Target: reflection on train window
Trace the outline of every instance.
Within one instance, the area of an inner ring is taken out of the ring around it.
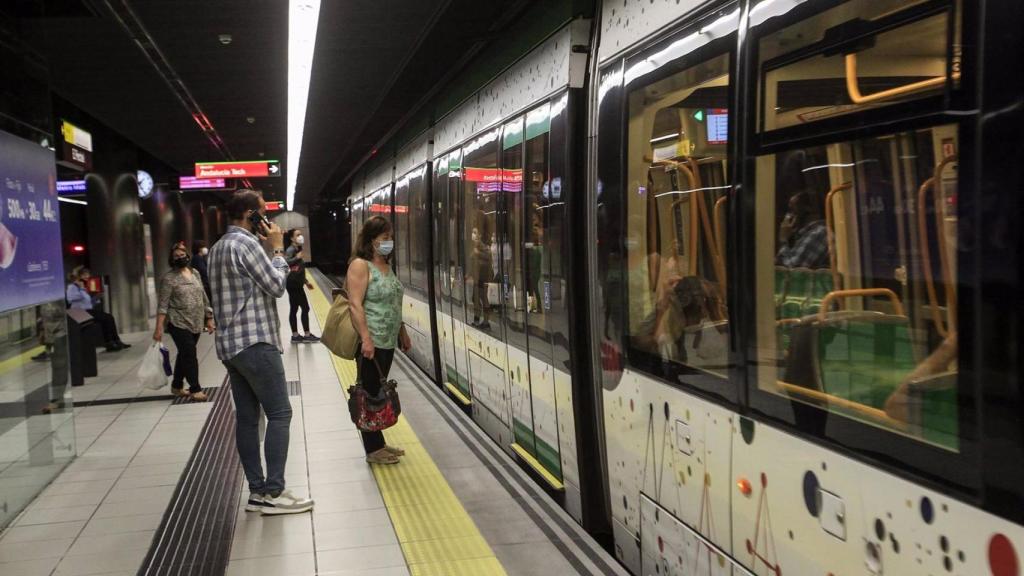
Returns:
[[[523,178],[523,147],[524,119],[520,117],[504,126],[502,137],[502,189],[504,193],[504,207],[505,225],[503,226],[500,251],[496,251],[491,263],[496,263],[498,254],[502,255],[501,271],[502,275],[501,290],[503,294],[506,318],[509,329],[508,338],[510,344],[526,351],[525,328],[525,302],[523,280],[523,208],[522,204]]]
[[[498,320],[500,302],[497,297],[496,270],[497,246],[495,236],[497,229],[498,196],[501,183],[499,165],[499,130],[495,130],[478,138],[464,149],[465,163],[463,178],[465,215],[463,232],[466,268],[465,276],[467,297],[470,303],[471,325],[498,337],[500,328]]]
[[[632,348],[660,358],[662,362],[723,375],[728,363],[728,315],[725,303],[725,209],[730,185],[727,166],[729,55],[723,55],[632,91],[629,95],[627,226],[626,246],[628,278],[628,331]]]
[[[757,317],[759,384],[761,389],[953,449],[958,447],[956,269],[957,221],[957,126],[940,126],[889,136],[801,149],[758,158],[756,183]]]
[[[953,20],[948,7],[926,10],[922,3],[903,0],[855,0],[841,5],[764,37],[759,44],[762,79],[761,108],[761,129],[771,130],[815,121],[894,103],[942,94],[947,85],[959,83],[959,30],[954,30],[953,50],[948,46],[949,28]]]
[[[526,305],[529,315],[529,324],[532,329],[547,334],[545,310],[550,308],[550,281],[546,272],[549,267],[545,236],[547,219],[546,215],[550,192],[548,161],[550,117],[550,105],[545,104],[527,113],[525,128],[525,169],[523,175],[523,189],[525,204],[526,233],[525,243],[526,275]],[[542,352],[534,353],[543,359],[547,356]]]
[[[409,220],[409,231],[408,240],[410,244],[410,285],[425,291],[427,287],[428,252],[431,241],[425,219],[431,214],[426,199],[425,169],[420,168],[418,172],[411,175],[409,183],[409,212],[412,216]]]
[[[394,193],[394,205],[393,214],[395,249],[395,261],[398,278],[405,284],[409,284],[409,256],[411,244],[409,232],[409,219],[408,215],[409,197],[408,179],[403,179],[396,182]]]

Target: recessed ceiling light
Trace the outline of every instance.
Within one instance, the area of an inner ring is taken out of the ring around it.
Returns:
[[[256,119],[255,117],[251,116],[250,116],[246,118],[247,123],[250,124],[250,125],[255,123]]]
[[[220,43],[226,46],[232,43],[233,39],[232,34],[220,34],[218,37]]]

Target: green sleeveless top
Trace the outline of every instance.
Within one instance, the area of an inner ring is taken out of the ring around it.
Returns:
[[[363,303],[368,327],[374,346],[378,348],[393,349],[397,347],[398,336],[402,322],[403,286],[391,269],[385,275],[371,262],[367,262],[370,272],[370,277]]]

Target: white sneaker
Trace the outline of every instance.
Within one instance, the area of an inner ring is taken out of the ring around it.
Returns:
[[[257,493],[250,493],[250,494],[245,507],[245,512],[257,512],[262,510],[265,505],[265,496]]]
[[[314,505],[314,500],[307,498],[301,498],[294,496],[290,491],[286,490],[275,497],[268,495],[264,495],[261,510],[262,515],[277,515],[303,513],[312,510]]]

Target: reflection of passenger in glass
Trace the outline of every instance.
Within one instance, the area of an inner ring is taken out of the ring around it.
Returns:
[[[816,195],[810,191],[800,191],[791,196],[788,203],[788,210],[781,222],[779,232],[779,249],[776,255],[776,264],[788,268],[802,268],[817,269],[829,267],[828,240],[828,233]]]
[[[471,325],[485,330],[489,328],[489,310],[490,306],[487,294],[487,284],[492,279],[494,274],[491,268],[491,250],[485,243],[478,228],[474,227],[471,233],[471,254],[470,271],[473,281],[472,303],[473,307],[473,318]]]

